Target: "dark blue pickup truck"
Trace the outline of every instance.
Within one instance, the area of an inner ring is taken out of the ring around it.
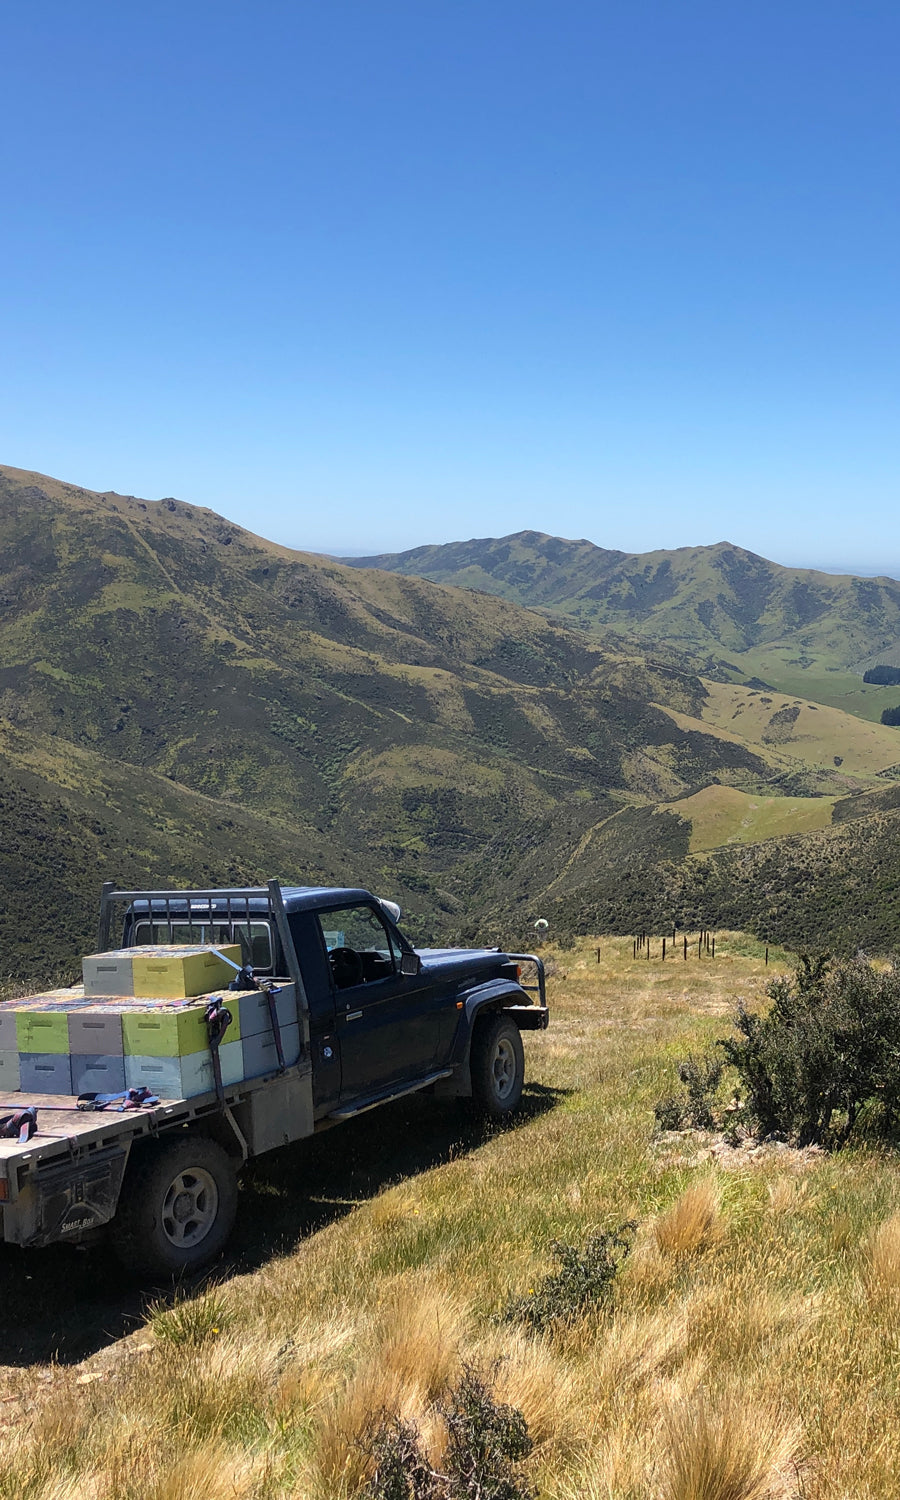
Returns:
[[[237,1205],[237,1175],[242,1162],[419,1090],[436,1097],[464,1097],[489,1116],[503,1117],[518,1108],[525,1078],[521,1031],[545,1028],[549,1020],[541,958],[489,949],[414,949],[398,926],[399,908],[363,889],[288,887],[273,879],[263,888],[131,892],[103,886],[98,949],[167,944],[240,945],[241,965],[233,989],[259,988],[269,1009],[277,1055],[259,1075],[227,1083],[220,1065],[228,1035],[209,1037],[216,1058],[215,1089],[122,1112],[78,1110],[73,1099],[46,1095],[40,1102],[37,1132],[26,1141],[0,1140],[0,1210],[4,1241],[26,1246],[109,1237],[123,1262],[141,1271],[175,1273],[204,1265],[219,1253],[231,1232]],[[292,1003],[291,1022],[282,1032],[277,1015],[286,998]]]

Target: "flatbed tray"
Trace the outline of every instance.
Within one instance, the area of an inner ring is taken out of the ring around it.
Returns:
[[[101,1110],[82,1111],[76,1108],[76,1095],[8,1095],[0,1098],[0,1117],[30,1106],[36,1106],[38,1129],[28,1142],[20,1143],[17,1138],[0,1138],[0,1178],[16,1176],[23,1168],[28,1170],[47,1159],[67,1156],[77,1161],[116,1139],[127,1135],[134,1139],[222,1112],[217,1093],[212,1091],[185,1099],[170,1099],[161,1097],[157,1105],[120,1111],[113,1105]],[[223,1089],[225,1108],[239,1103],[247,1094],[284,1075],[274,1072],[227,1086]],[[284,1071],[289,1074],[310,1072],[309,1061],[303,1059]]]

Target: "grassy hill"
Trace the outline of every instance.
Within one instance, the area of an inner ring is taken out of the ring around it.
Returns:
[[[232,1258],[205,1287],[187,1287],[143,1316],[138,1297],[93,1255],[7,1255],[0,1381],[3,1500],[128,1496],[130,1500],[353,1500],[367,1478],[366,1427],[381,1410],[416,1423],[433,1467],[446,1473],[446,1431],[440,1414],[465,1362],[476,1364],[496,1397],[522,1411],[534,1446],[523,1475],[542,1500],[694,1500],[714,1496],[740,1500],[895,1500],[900,1493],[895,1444],[899,1189],[895,1158],[880,1144],[831,1154],[779,1145],[730,1148],[710,1133],[656,1133],[653,1106],[677,1087],[675,1062],[729,1034],[736,997],[755,1010],[782,956],[765,969],[760,947],[735,934],[719,944],[716,962],[631,962],[631,944],[593,937],[566,951],[549,950],[551,1028],[525,1037],[529,1084],[521,1118],[507,1130],[482,1131],[454,1109],[406,1101],[315,1138],[256,1164],[243,1181]],[[542,1331],[501,1315],[513,1299],[546,1298],[558,1241],[582,1255],[591,1235],[631,1220],[638,1226],[605,1303],[572,1305],[590,1280],[572,1272],[555,1300],[562,1317]]]
[[[496,878],[516,901],[530,901],[596,823],[625,805],[677,799],[716,780],[751,793],[833,791],[834,771],[811,770],[774,747],[752,745],[701,720],[708,691],[691,667],[661,647],[649,652],[610,633],[600,640],[504,600],[424,581],[346,567],[269,543],[200,508],[90,491],[9,468],[0,470],[0,723],[6,764],[7,827],[18,831],[3,847],[3,881],[10,891],[2,968],[12,971],[25,960],[38,919],[29,917],[21,893],[45,886],[71,912],[80,881],[92,911],[101,878],[191,878],[237,870],[366,881],[404,901],[421,936],[470,920],[474,900]],[[495,871],[489,851],[500,841],[508,851]]]
[[[900,948],[900,811],[889,807],[858,817],[859,809],[822,799],[823,808],[789,798],[783,811],[752,798],[738,800],[716,790],[658,810],[632,809],[623,823],[613,817],[594,831],[595,860],[565,872],[545,891],[541,911],[555,933],[572,935],[599,929],[629,935],[645,930],[661,936],[677,924],[679,931],[735,926],[798,951],[891,952]],[[725,818],[720,807],[711,809],[715,833],[710,834],[710,800],[727,801]],[[762,821],[762,837],[752,843],[751,817]],[[778,828],[795,821],[799,831],[779,834]],[[832,823],[817,828],[814,821],[830,812]],[[668,847],[661,844],[657,831],[661,821]],[[517,918],[511,908],[505,918],[512,925]],[[730,828],[731,843],[721,837]]]
[[[808,701],[699,674],[695,660],[669,646],[597,627],[589,634],[497,596],[335,563],[280,547],[193,506],[94,492],[5,468],[0,471],[0,750],[4,770],[0,974],[67,959],[90,939],[98,886],[104,877],[157,883],[265,878],[363,882],[403,903],[414,939],[451,934],[507,942],[543,909],[592,925],[645,923],[677,896],[686,910],[696,907],[696,852],[826,828],[830,817],[883,821],[896,767],[895,731]],[[712,885],[738,925],[759,925],[740,867],[724,862]],[[868,842],[847,827],[841,836],[855,871]],[[802,858],[810,869],[821,845],[814,842]]]
[[[737,676],[758,677],[773,687],[875,719],[898,699],[897,690],[864,685],[861,672],[878,662],[900,663],[900,582],[887,578],[868,579],[783,567],[729,543],[632,555],[529,531],[498,539],[479,539],[354,560],[356,566],[383,568],[485,591],[560,614],[589,629],[613,628],[727,656]]]

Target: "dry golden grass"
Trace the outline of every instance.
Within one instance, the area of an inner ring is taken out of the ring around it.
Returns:
[[[659,1474],[659,1500],[788,1500],[799,1493],[800,1434],[797,1423],[788,1421],[775,1408],[760,1407],[745,1396],[732,1393],[713,1402],[704,1392],[697,1392],[665,1413]]]
[[[886,1300],[900,1298],[900,1214],[895,1214],[876,1228],[870,1235],[864,1251],[862,1274],[863,1282],[868,1296],[874,1300]]]
[[[364,1442],[381,1416],[397,1416],[419,1424],[429,1419],[431,1446],[439,1442],[432,1410],[435,1401],[446,1392],[458,1372],[461,1317],[458,1303],[426,1282],[417,1286],[408,1276],[387,1289],[384,1301],[367,1320],[362,1359],[347,1380],[332,1391],[322,1410],[315,1443],[315,1463],[326,1486],[351,1493],[364,1481],[369,1469]]]
[[[676,1258],[692,1255],[709,1248],[722,1238],[723,1230],[719,1208],[719,1191],[715,1181],[707,1180],[687,1188],[677,1200],[656,1222],[654,1233],[657,1247],[662,1254]]]
[[[785,1151],[712,1160],[705,1137],[656,1138],[651,1107],[673,1089],[675,1060],[725,1034],[733,1001],[757,1002],[768,977],[757,944],[720,934],[715,962],[631,961],[631,942],[586,943],[556,955],[551,1030],[525,1038],[529,1077],[555,1094],[553,1103],[370,1199],[257,1271],[222,1283],[223,1331],[195,1345],[165,1343],[144,1330],[136,1350],[88,1362],[95,1381],[79,1385],[83,1370],[56,1370],[45,1389],[26,1371],[10,1382],[11,1403],[0,1407],[0,1500],[345,1500],[352,1500],[368,1469],[359,1439],[383,1411],[414,1420],[438,1469],[447,1434],[437,1409],[465,1359],[490,1376],[497,1396],[522,1408],[536,1443],[529,1474],[542,1500],[776,1500],[798,1494],[797,1459],[803,1453],[803,1500],[899,1500],[897,1350],[900,1345],[900,1169],[890,1154],[863,1151],[811,1158]],[[619,1274],[613,1306],[536,1336],[494,1318],[511,1297],[520,1296],[553,1266],[552,1240],[581,1245],[592,1232],[634,1218],[640,1222],[635,1248]]]
[[[515,1406],[522,1411],[528,1424],[529,1433],[537,1449],[552,1449],[558,1456],[574,1452],[585,1429],[585,1420],[591,1405],[570,1362],[560,1356],[548,1342],[514,1333],[497,1340],[492,1350],[488,1345],[482,1352],[482,1367],[494,1371],[492,1386],[497,1399]]]
[[[768,1184],[769,1205],[773,1214],[783,1214],[796,1212],[801,1206],[808,1205],[809,1179],[786,1175],[777,1178]]]

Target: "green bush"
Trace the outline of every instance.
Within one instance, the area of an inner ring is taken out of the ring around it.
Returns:
[[[598,1232],[589,1238],[583,1248],[554,1241],[551,1248],[560,1268],[544,1277],[534,1290],[509,1302],[501,1315],[501,1320],[522,1322],[536,1330],[555,1323],[569,1322],[610,1301],[614,1291],[614,1283],[621,1264],[630,1252],[636,1221],[628,1221],[615,1230]]]
[[[766,1015],[754,1015],[741,1006],[736,1015],[737,1035],[720,1043],[727,1062],[737,1069],[743,1091],[746,1111],[757,1135],[778,1133],[802,1146],[816,1141],[838,1146],[848,1138],[864,1109],[881,1130],[893,1131],[900,1117],[900,962],[893,960],[882,970],[862,959],[840,961],[802,956],[794,976],[774,980],[766,989],[772,1004]]]
[[[520,1469],[533,1447],[523,1414],[515,1407],[494,1401],[486,1383],[472,1367],[465,1367],[458,1383],[438,1409],[447,1429],[448,1440],[443,1474],[435,1471],[427,1460],[416,1425],[394,1416],[382,1416],[366,1444],[373,1460],[373,1474],[365,1493],[365,1500],[535,1500],[535,1492]]]
[[[659,1128],[663,1130],[675,1130],[689,1128],[708,1130],[715,1126],[713,1103],[725,1066],[722,1059],[708,1053],[688,1055],[678,1066],[678,1076],[686,1091],[684,1097],[670,1096],[658,1102],[654,1111]]]

